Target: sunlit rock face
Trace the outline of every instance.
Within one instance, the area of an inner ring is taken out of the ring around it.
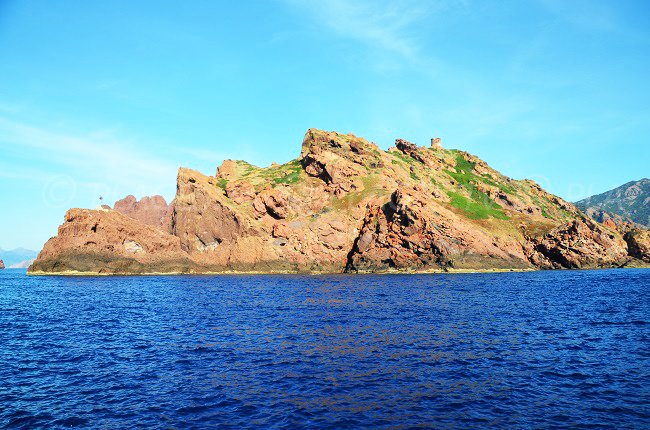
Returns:
[[[150,196],[143,197],[139,202],[133,195],[129,195],[115,203],[113,209],[142,223],[158,227],[167,225],[170,212],[170,207],[162,196],[157,195],[149,197]]]

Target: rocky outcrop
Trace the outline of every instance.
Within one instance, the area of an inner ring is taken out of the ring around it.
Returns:
[[[104,211],[80,209],[71,209],[66,214],[64,224],[59,228],[58,235],[47,242],[36,260],[29,269],[31,273],[109,273],[114,274],[188,272],[194,265],[187,253],[182,250],[180,239],[157,228],[140,222],[115,211]]]
[[[388,203],[382,206],[369,207],[361,232],[349,257],[347,269],[353,271],[370,272],[392,270],[436,270],[448,268],[467,269],[511,268],[533,268],[528,262],[521,246],[515,240],[504,240],[464,221],[454,213],[426,198],[416,189],[395,190]]]
[[[0,260],[0,270],[5,269],[5,265],[3,261],[4,260]]]
[[[375,169],[383,166],[378,147],[374,144],[350,134],[342,135],[332,132],[323,132],[319,130],[309,129],[303,141],[301,156],[301,163],[308,175],[322,179],[336,195],[340,195],[355,188],[353,178],[362,175],[369,168]]]
[[[287,197],[278,189],[268,188],[259,193],[255,198],[253,204],[255,211],[256,217],[259,218],[266,214],[267,214],[276,219],[285,219],[289,214],[289,206]]]
[[[172,210],[170,232],[179,238],[183,249],[190,253],[202,253],[216,250],[223,242],[232,242],[240,238],[259,235],[259,231],[254,225],[253,219],[237,209],[237,205],[229,200],[223,191],[216,184],[215,178],[206,176],[194,170],[183,168],[179,170],[177,181],[177,193]]]
[[[396,139],[395,146],[399,151],[430,168],[435,169],[440,169],[445,167],[444,160],[442,160],[431,151],[429,151],[410,142],[402,139]],[[435,146],[432,139],[432,148],[442,148],[439,146]]]
[[[627,245],[623,238],[613,230],[606,228],[587,218],[574,220],[565,225],[560,226],[547,234],[539,240],[533,240],[533,249],[537,254],[532,254],[530,258],[537,266],[545,268],[583,268],[606,267],[621,265],[627,260],[628,252]]]
[[[233,181],[227,183],[225,190],[226,192],[226,196],[238,204],[242,204],[248,201],[255,199],[256,195],[254,186],[246,181]]]
[[[650,264],[650,231],[636,228],[625,233],[624,238],[628,246],[630,256]]]
[[[176,196],[171,205],[158,198],[143,198],[139,203],[132,195],[108,209],[69,211],[58,235],[50,240],[30,269],[30,273],[132,273],[169,272],[195,273],[220,272],[309,273],[435,271],[497,269],[582,268],[632,266],[647,260],[649,237],[641,230],[622,237],[622,230],[588,220],[575,206],[545,191],[531,180],[516,181],[502,175],[478,158],[466,152],[442,148],[436,140],[428,149],[398,138],[395,148],[383,151],[373,143],[353,135],[310,129],[304,138],[300,157],[280,166],[258,167],[241,160],[225,160],[213,177],[184,167],[178,171]]]
[[[113,210],[117,211],[127,216],[145,224],[158,227],[167,226],[171,208],[162,196],[157,195],[149,197],[143,197],[139,202],[133,195],[129,195],[124,198],[115,202]]]

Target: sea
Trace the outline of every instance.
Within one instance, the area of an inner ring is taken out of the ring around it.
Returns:
[[[650,269],[617,269],[613,270],[472,274],[293,276],[233,276],[28,277],[24,270],[0,270],[0,428],[89,428],[112,429],[143,428],[197,429],[288,428],[650,428]]]

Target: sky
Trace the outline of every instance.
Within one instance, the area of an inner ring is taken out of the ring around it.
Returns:
[[[650,175],[650,1],[559,0],[319,1],[276,0],[248,1],[96,1],[0,0],[0,187],[3,202],[0,214],[0,248],[39,248],[56,232],[68,207],[97,207],[100,195],[108,205],[126,195],[162,195],[169,201],[174,197],[177,168],[184,165],[212,175],[224,159],[243,159],[261,166],[289,161],[299,155],[303,136],[310,127],[360,135],[387,149],[400,137],[427,146],[431,137],[441,137],[444,147],[462,149],[481,157],[496,169],[515,179],[531,178],[550,191],[571,202]]]

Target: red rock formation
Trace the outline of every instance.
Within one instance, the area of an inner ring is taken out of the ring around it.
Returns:
[[[64,224],[59,227],[58,235],[47,242],[36,260],[29,269],[31,273],[46,272],[72,272],[123,273],[181,272],[188,272],[194,265],[187,253],[182,251],[180,238],[166,233],[155,227],[141,223],[116,211],[72,209],[66,213]]]
[[[149,197],[143,197],[139,202],[133,195],[129,195],[124,198],[116,202],[113,209],[129,217],[139,221],[145,224],[160,227],[165,226],[170,211],[170,207],[162,196],[157,195]]]
[[[234,201],[235,203],[240,204],[255,199],[255,189],[252,184],[246,181],[231,181],[233,182],[228,182],[225,190],[227,197]]]
[[[437,157],[433,152],[402,139],[397,139],[395,143],[395,147],[406,155],[420,162],[426,166],[433,169],[440,169],[446,166],[445,165],[444,161]],[[435,148],[437,147],[433,146],[431,147]]]
[[[322,179],[335,194],[339,195],[352,190],[355,186],[352,178],[362,175],[367,168],[375,168],[382,167],[383,163],[379,155],[379,148],[375,145],[353,135],[346,135],[342,138],[336,132],[324,133],[318,130],[310,129],[305,136],[302,147],[301,161],[306,173],[311,176]]]
[[[161,198],[144,198],[138,203],[132,195],[117,203],[114,210],[70,210],[57,236],[49,241],[31,268],[29,273],[86,272],[121,273],[170,272],[360,272],[501,269],[615,267],[648,260],[649,234],[631,232],[624,240],[620,232],[588,220],[573,205],[543,190],[531,180],[515,181],[500,174],[476,157],[461,151],[420,147],[399,139],[396,148],[384,152],[374,144],[356,136],[309,129],[304,139],[300,158],[285,164],[259,168],[243,161],[225,160],[214,177],[181,167],[177,179],[177,195],[170,206]]]
[[[548,268],[574,268],[607,267],[621,265],[627,260],[628,252],[627,245],[621,236],[614,231],[605,228],[589,218],[575,220],[559,227],[548,233],[540,240],[534,240],[534,250],[541,255],[531,255],[531,260],[535,262],[537,266]]]
[[[611,218],[608,218],[603,221],[603,225],[609,228],[610,229],[616,230],[617,229],[617,225],[616,224]]]
[[[257,218],[261,217],[266,214],[267,214],[276,219],[286,219],[289,213],[288,200],[287,198],[279,189],[267,188],[260,192],[254,200],[253,205]]]
[[[406,270],[452,268],[532,268],[520,244],[513,240],[503,240],[462,220],[459,216],[430,200],[425,198],[415,188],[394,191],[389,203],[381,207],[370,207],[359,236],[349,257],[348,270],[363,271],[382,271],[391,269]]]

